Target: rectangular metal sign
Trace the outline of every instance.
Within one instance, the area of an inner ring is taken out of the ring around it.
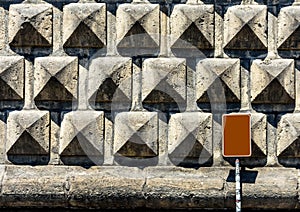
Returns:
[[[236,113],[238,114],[229,114],[223,115],[222,119],[223,135],[223,139],[222,143],[223,147],[223,156],[226,157],[247,157],[251,156],[252,151],[251,148],[251,115],[249,114],[242,114]]]

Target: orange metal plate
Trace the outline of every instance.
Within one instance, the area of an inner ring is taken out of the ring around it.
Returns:
[[[222,119],[223,133],[223,156],[226,157],[247,157],[251,156],[251,115],[249,114],[225,114],[227,115],[223,115]]]

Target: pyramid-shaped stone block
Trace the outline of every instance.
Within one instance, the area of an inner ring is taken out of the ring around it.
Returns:
[[[224,41],[223,46],[225,49],[250,50],[267,50],[267,7],[263,5],[237,5],[229,8],[226,13],[224,19]]]
[[[214,45],[214,9],[213,5],[183,5],[175,5],[170,18],[170,23],[171,34],[170,36],[171,40],[170,47],[176,49],[187,48],[208,49],[212,49]]]
[[[78,70],[78,59],[75,57],[62,57],[54,56],[52,57],[41,57],[35,59],[34,86],[34,95],[35,101],[71,101],[74,99],[77,99]]]
[[[119,51],[124,51],[121,49],[134,49],[135,53],[131,53],[135,54],[137,50],[140,54],[147,53],[155,53],[159,48],[160,43],[159,38],[160,31],[159,6],[158,4],[121,4],[118,8],[116,14],[116,24],[117,46]],[[144,52],[141,50],[146,50]]]
[[[277,59],[270,62],[271,63],[266,63],[261,60],[257,60],[253,61],[251,68],[250,74],[251,82],[251,103],[267,103],[272,104],[270,103],[290,104],[294,102],[295,96],[295,80],[294,78],[295,74],[294,61],[290,59]]]
[[[24,58],[19,56],[0,56],[0,100],[22,100],[24,97]]]
[[[65,48],[103,48],[106,44],[106,7],[104,3],[73,3],[66,5],[63,9],[63,42]]]
[[[196,70],[196,96],[197,102],[218,102],[222,101],[231,102],[240,102],[240,61],[237,59],[219,59],[215,58],[213,59],[207,59],[201,60],[197,63]],[[213,93],[216,91],[221,91],[217,93]]]
[[[299,158],[300,156],[300,114],[295,113],[293,114],[287,114],[281,117],[281,119],[279,123],[278,122],[277,137],[277,155],[278,157],[291,158]]]
[[[53,21],[52,12],[52,6],[48,4],[12,4],[9,9],[9,29],[8,33],[9,41],[10,45],[14,47],[48,47],[52,46],[52,19]]]
[[[115,118],[114,137],[113,151],[115,155],[119,155],[127,157],[136,158],[143,158],[156,157],[158,154],[158,141],[159,137],[158,132],[158,116],[156,112],[123,112],[117,114]]]
[[[159,103],[174,102],[178,104],[185,103],[186,99],[186,63],[185,59],[173,58],[157,58],[153,59],[147,59],[143,62],[142,71],[142,101],[146,103]],[[152,95],[154,91],[157,95]]]
[[[176,165],[184,164],[187,159],[189,163],[199,164],[203,164],[207,162],[212,156],[213,152],[212,147],[212,115],[207,113],[191,112],[185,112],[171,115],[169,122],[168,129],[168,151],[170,159]]]
[[[67,113],[64,117],[61,126],[60,136],[59,153],[61,157],[84,156],[90,157],[92,158],[97,157],[99,158],[103,156],[104,127],[104,113],[101,111],[72,111],[74,112]]]
[[[131,58],[123,57],[106,57],[102,58],[97,58],[93,60],[90,64],[88,75],[87,86],[87,95],[89,102],[118,102],[120,103],[131,102],[131,86],[132,78],[131,74],[132,70],[132,62]]]
[[[50,116],[48,111],[28,110],[21,111],[15,111],[8,114],[7,126],[6,153],[9,155],[45,155],[49,154],[50,142]]]
[[[300,32],[300,7],[298,6],[288,6],[290,7],[285,7],[281,9],[279,14],[278,17],[278,33],[277,46],[279,50],[300,50],[300,38],[299,40]]]

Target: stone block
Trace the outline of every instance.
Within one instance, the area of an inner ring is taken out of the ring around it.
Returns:
[[[285,50],[289,51],[294,50],[300,50],[300,38],[299,40],[300,32],[300,6],[288,6],[290,7],[285,7],[281,9],[279,14],[278,17],[278,31],[277,48],[280,50]]]
[[[14,163],[21,164],[47,164],[49,160],[50,138],[50,116],[48,111],[30,110],[23,110],[21,111],[14,111],[9,114],[7,122],[7,128],[6,151],[9,161]]]
[[[102,58],[96,58],[90,63],[88,75],[86,85],[87,83],[87,97],[90,104],[95,104],[95,102],[100,102],[104,103],[108,102],[112,102],[112,104],[117,104],[116,107],[122,104],[125,104],[130,107],[131,105],[131,98],[132,76],[132,62],[131,58],[121,57],[106,57]]]
[[[139,159],[140,158],[152,158],[158,156],[158,141],[159,137],[158,132],[158,114],[155,112],[123,112],[117,114],[115,118],[114,133],[113,154],[114,152],[115,157],[121,156],[126,157]]]
[[[3,100],[23,100],[24,98],[24,58],[19,56],[0,56],[0,99]]]
[[[224,39],[223,48],[233,50],[247,50],[251,51],[260,50],[267,50],[267,7],[264,5],[239,5],[235,6],[229,7],[224,17]]]
[[[295,85],[294,74],[295,70],[294,65],[294,61],[290,59],[277,59],[269,61],[271,62],[267,63],[261,60],[254,60],[251,66],[250,76],[251,84],[251,102],[254,104],[293,104],[295,97]]]
[[[199,61],[196,67],[196,99],[197,103],[239,103],[241,98],[240,97],[240,61],[237,59],[205,59]]]
[[[34,101],[71,101],[77,99],[78,70],[78,59],[75,57],[66,57],[53,56],[49,57],[41,57],[35,59],[34,84]]]
[[[171,115],[169,122],[168,129],[168,149],[169,157],[171,161],[174,165],[185,166],[199,166],[208,165],[211,161],[213,152],[212,149],[212,115],[208,113],[192,112],[187,112],[183,113],[179,113]]]
[[[300,114],[296,113],[292,114],[287,114],[281,117],[281,118],[278,124],[277,133],[277,154],[279,162],[283,164],[284,165],[292,166],[296,166],[298,167],[300,163]]]
[[[103,48],[106,44],[106,5],[103,3],[73,3],[66,5],[63,9],[63,46],[66,48]]]
[[[188,54],[192,54],[190,56],[196,57],[200,55],[200,50],[210,50],[214,48],[214,6],[205,4],[191,5],[178,4],[174,6],[174,8],[170,17],[170,29],[171,33],[170,38],[170,46],[172,51],[176,56],[180,56],[184,57]],[[183,55],[179,54],[182,53]]]
[[[117,45],[118,52],[122,55],[126,55],[130,56],[141,55],[158,54],[159,50],[160,40],[159,42],[160,32],[160,13],[158,4],[146,4],[140,3],[138,4],[122,4],[117,8],[116,17],[116,23]]]
[[[147,59],[143,62],[142,71],[142,99],[143,103],[176,103],[181,111],[184,111],[186,104],[186,63],[185,59],[175,58],[156,58],[154,59]]]
[[[65,114],[61,126],[59,148],[59,154],[62,162],[67,165],[89,165],[93,164],[100,165],[103,163],[103,151],[104,129],[104,113],[101,111],[72,111],[72,112]]]
[[[8,32],[9,42],[10,46],[15,47],[48,47],[52,46],[52,6],[48,4],[11,4],[9,10],[9,19]]]

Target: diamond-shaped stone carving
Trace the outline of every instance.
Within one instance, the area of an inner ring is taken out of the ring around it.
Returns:
[[[118,113],[115,119],[114,136],[114,140],[113,151],[115,155],[119,155],[132,158],[143,158],[156,157],[158,154],[158,141],[159,137],[158,132],[158,116],[156,112],[124,112],[122,113]]]
[[[277,46],[279,50],[300,50],[300,6],[292,6],[288,7],[285,7],[281,9],[279,14],[278,17],[278,35]]]
[[[277,133],[277,155],[278,157],[289,158],[293,161],[293,158],[299,158],[300,156],[300,114],[295,113],[293,114],[287,114],[283,116],[278,124]]]
[[[170,18],[171,40],[170,45],[173,51],[186,48],[189,49],[195,48],[200,49],[212,49],[214,45],[214,9],[213,5],[203,5],[175,5]]]
[[[196,70],[196,99],[198,103],[205,102],[217,102],[221,101],[232,102],[240,102],[240,61],[237,59],[215,59],[208,59],[200,60],[197,65]],[[226,96],[220,96],[224,94]]]
[[[186,63],[185,59],[175,58],[156,58],[154,59],[147,59],[143,62],[142,73],[142,101],[145,103],[163,103],[170,102],[181,103],[179,104],[185,103],[186,97]]]
[[[254,60],[252,64],[250,73],[251,83],[251,102],[264,104],[269,103],[275,103],[290,104],[294,102],[295,94],[295,90],[294,71],[295,73],[294,65],[294,61],[290,59],[278,59],[274,60],[271,60],[270,63],[266,63],[261,60]]]
[[[24,59],[23,57],[15,56],[0,56],[0,100],[22,100],[24,96]]]
[[[237,5],[229,8],[226,13],[224,19],[224,49],[229,49],[258,50],[267,50],[267,7],[263,5]]]
[[[213,153],[212,146],[212,115],[208,113],[190,112],[185,112],[171,115],[168,128],[168,151],[170,160],[176,165],[182,165],[193,164],[202,165],[208,162],[211,158]]]
[[[14,47],[48,47],[52,46],[52,6],[48,4],[11,4],[9,11],[9,29],[8,33],[10,45]]]
[[[59,153],[62,161],[66,164],[76,164],[93,163],[98,165],[103,162],[103,151],[104,129],[104,113],[101,111],[73,111],[65,115],[61,125]]]
[[[21,111],[14,111],[9,114],[7,122],[7,131],[6,148],[6,152],[8,156],[19,155],[30,156],[47,155],[49,154],[50,132],[50,116],[48,111],[28,110]]]
[[[34,85],[34,97],[35,101],[71,101],[77,98],[77,92],[78,70],[78,59],[75,57],[51,57],[35,58]]]
[[[64,47],[69,48],[103,48],[106,44],[106,7],[104,3],[72,3],[65,6],[63,10],[63,39]]]
[[[154,54],[158,52],[159,48],[159,44],[160,26],[159,21],[160,13],[158,4],[122,4],[117,8],[116,19],[117,47],[119,52],[123,55]]]
[[[131,84],[132,80],[131,76],[132,68],[132,62],[131,58],[121,57],[106,57],[94,59],[91,63],[89,68],[87,84],[88,84],[87,96],[90,103],[95,102],[111,102],[126,103],[130,104],[131,100]]]

